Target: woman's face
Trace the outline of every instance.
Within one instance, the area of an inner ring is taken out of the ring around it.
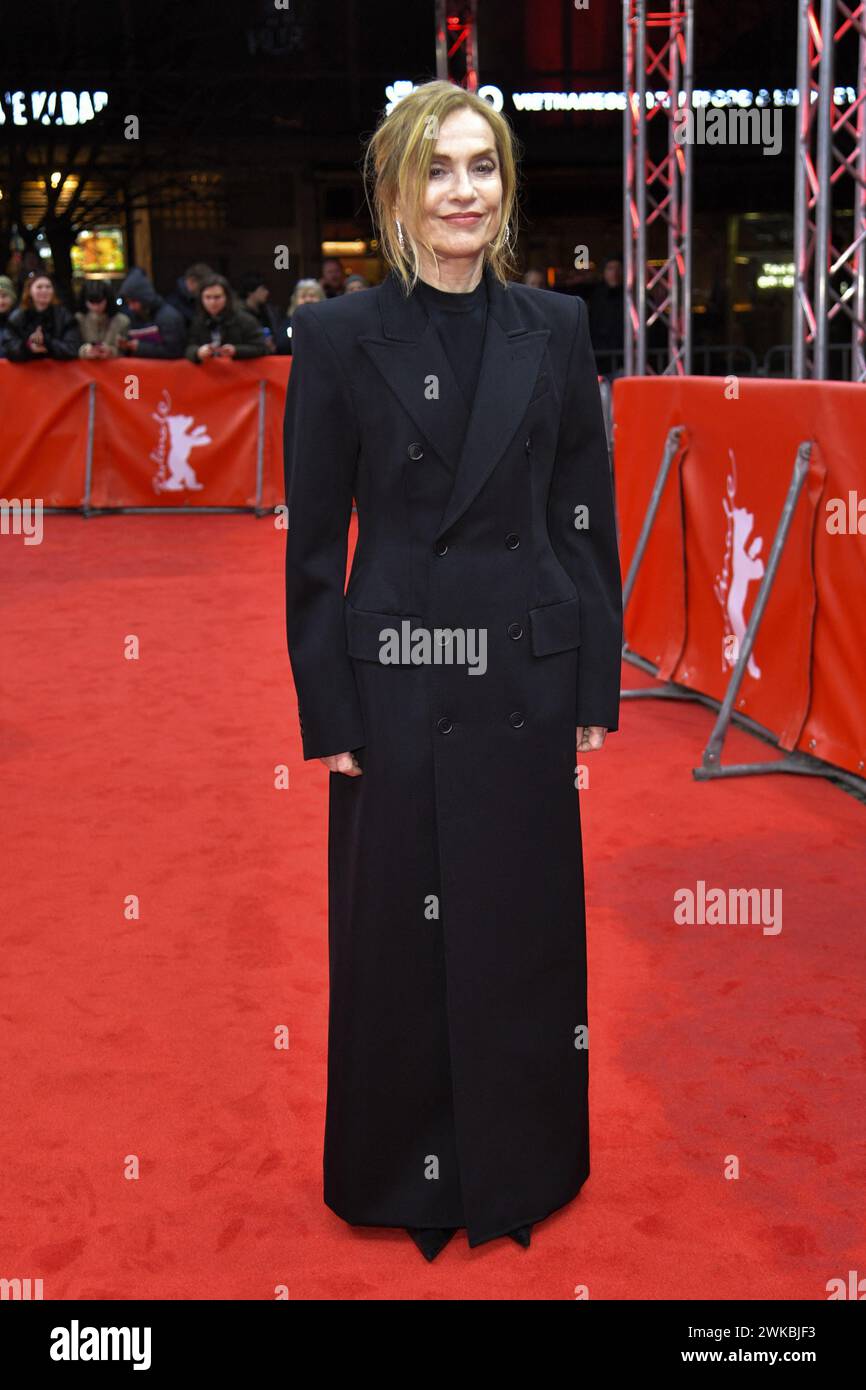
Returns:
[[[226,294],[222,287],[217,285],[207,287],[202,293],[201,298],[204,309],[210,315],[215,317],[219,315],[226,306]]]
[[[298,304],[310,302],[317,302],[321,297],[312,286],[301,290],[298,295],[297,302]]]
[[[11,311],[14,301],[12,295],[5,291],[0,290],[0,313],[7,313]]]
[[[37,311],[42,312],[50,305],[53,295],[53,287],[51,281],[43,276],[37,276],[31,283],[30,292],[32,304]]]
[[[500,163],[492,128],[482,115],[465,107],[452,113],[442,122],[435,145],[423,201],[423,215],[420,226],[411,228],[416,238],[431,244],[437,258],[475,258],[495,236],[500,227],[502,196]]]
[[[105,297],[97,300],[87,300],[87,306],[90,312],[100,315],[105,314],[108,306]]]

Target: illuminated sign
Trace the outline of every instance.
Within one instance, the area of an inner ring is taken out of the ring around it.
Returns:
[[[576,92],[544,91],[540,92],[511,92],[510,99],[515,110],[523,112],[579,111],[623,111],[627,102],[623,91],[594,91]],[[694,89],[692,96],[692,106],[697,109],[704,107],[795,107],[800,103],[797,89],[720,89]],[[414,90],[412,80],[397,80],[386,88],[386,111],[390,112],[397,103]],[[478,88],[477,94],[487,101],[499,112],[505,107],[505,94],[499,87],[488,84]],[[841,106],[853,104],[856,99],[855,88],[837,85],[834,89],[834,105]],[[666,90],[646,92],[646,108],[670,107],[670,95]],[[685,92],[680,92],[680,103],[685,104]],[[817,92],[812,92],[812,103],[817,99]]]
[[[108,103],[108,93],[101,91],[88,92],[60,91],[6,92],[0,105],[0,126],[7,124],[7,108],[10,112],[12,124],[23,126],[33,123],[47,125],[79,125],[92,120]]]
[[[784,263],[764,262],[756,281],[758,289],[793,288],[795,281],[795,268],[794,263]]]

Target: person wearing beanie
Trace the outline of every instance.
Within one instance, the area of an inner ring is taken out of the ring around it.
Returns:
[[[17,296],[13,282],[8,276],[2,275],[0,279],[0,358],[6,356],[5,346],[7,335],[7,325],[9,317],[17,303]]]
[[[344,293],[348,294],[370,288],[367,278],[359,273],[352,273],[346,279],[344,285]]]
[[[79,310],[76,315],[82,339],[79,356],[84,359],[98,360],[119,355],[118,342],[124,338],[130,325],[130,316],[118,311],[113,291],[107,282],[100,280],[87,282],[82,292]]]
[[[264,276],[254,271],[243,276],[240,281],[239,292],[240,306],[256,318],[263,330],[268,352],[287,355],[289,351],[285,320],[274,305],[270,303],[270,291]]]

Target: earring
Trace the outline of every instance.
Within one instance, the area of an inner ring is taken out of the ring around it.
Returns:
[[[400,220],[396,218],[396,225],[398,241],[401,250],[405,249],[405,244],[402,226]]]

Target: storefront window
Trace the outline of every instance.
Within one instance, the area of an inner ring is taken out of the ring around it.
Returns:
[[[107,274],[122,274],[126,269],[122,229],[115,227],[106,227],[80,233],[71,251],[71,256],[73,271],[76,276],[89,277],[100,277]]]

